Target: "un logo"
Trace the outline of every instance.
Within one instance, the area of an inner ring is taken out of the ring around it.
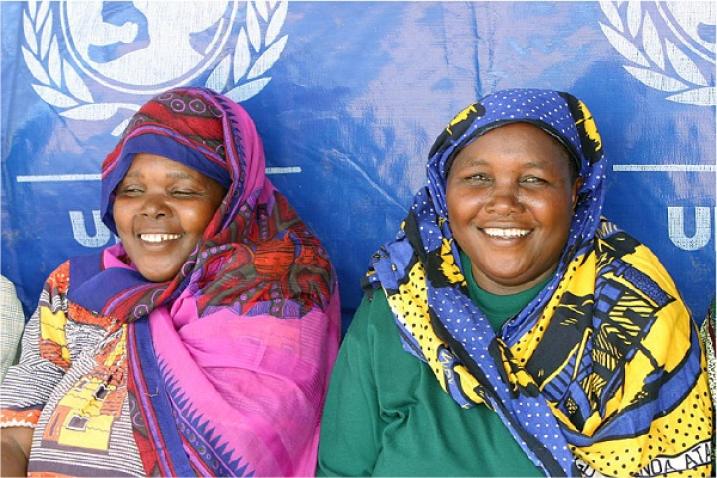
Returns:
[[[138,109],[146,97],[172,87],[201,81],[204,85],[241,102],[259,93],[272,78],[266,74],[283,52],[289,36],[281,34],[289,3],[272,0],[255,2],[217,1],[196,3],[143,1],[127,2],[29,2],[23,13],[23,58],[34,79],[32,86],[36,93],[65,117],[78,120],[107,120],[116,116],[121,120],[112,133],[119,136],[132,113]],[[120,102],[105,101],[118,93],[125,101]]]
[[[699,105],[717,105],[717,92],[714,82],[715,56],[715,22],[717,7],[714,2],[686,2],[678,1],[656,2],[617,2],[601,1],[600,5],[607,21],[599,25],[611,45],[627,62],[624,67],[627,72],[646,86],[667,93],[666,99],[675,102]]]

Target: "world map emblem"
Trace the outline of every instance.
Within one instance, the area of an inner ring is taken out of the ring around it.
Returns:
[[[611,46],[627,61],[623,66],[628,73],[646,86],[666,93],[665,99],[675,102],[705,106],[717,105],[717,94],[715,84],[715,35],[717,12],[717,3],[708,1],[702,2],[668,1],[656,2],[622,1],[618,2],[601,1],[600,6],[605,18],[599,25]]]
[[[119,121],[111,133],[116,136],[122,133],[130,117],[148,97],[175,86],[190,84],[207,86],[239,102],[254,97],[272,80],[268,73],[285,48],[289,36],[280,34],[289,8],[287,1],[272,0],[251,2],[217,1],[197,3],[191,2],[137,1],[133,2],[54,2],[48,1],[28,2],[23,11],[23,34],[22,55],[34,80],[31,86],[40,97],[66,118],[87,121],[110,120]]]

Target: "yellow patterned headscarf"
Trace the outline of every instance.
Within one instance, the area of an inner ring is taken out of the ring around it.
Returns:
[[[497,92],[462,110],[437,139],[429,156],[428,185],[419,191],[396,239],[378,250],[367,276],[368,285],[384,288],[406,350],[428,364],[442,387],[462,408],[485,404],[497,413],[531,460],[549,476],[649,476],[666,473],[688,476],[711,475],[712,404],[697,329],[670,276],[650,250],[601,216],[603,187],[606,170],[600,135],[588,108],[579,99],[562,92],[520,89]],[[540,293],[496,334],[485,316],[470,299],[459,256],[447,218],[445,187],[450,161],[461,148],[486,131],[511,122],[529,122],[558,138],[577,162],[582,183],[570,233],[554,275]]]

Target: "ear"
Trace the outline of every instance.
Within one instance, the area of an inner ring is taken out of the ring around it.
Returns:
[[[583,179],[582,177],[578,177],[575,181],[572,187],[571,195],[572,199],[572,208],[574,211],[577,205],[578,196],[578,192],[580,189],[583,183]]]

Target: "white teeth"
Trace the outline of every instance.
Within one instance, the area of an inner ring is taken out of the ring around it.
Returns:
[[[530,230],[513,228],[484,228],[483,230],[488,236],[496,238],[517,238],[527,236],[530,232]]]
[[[181,236],[181,234],[140,234],[140,239],[147,242],[154,243],[160,243],[164,241],[179,239]]]

